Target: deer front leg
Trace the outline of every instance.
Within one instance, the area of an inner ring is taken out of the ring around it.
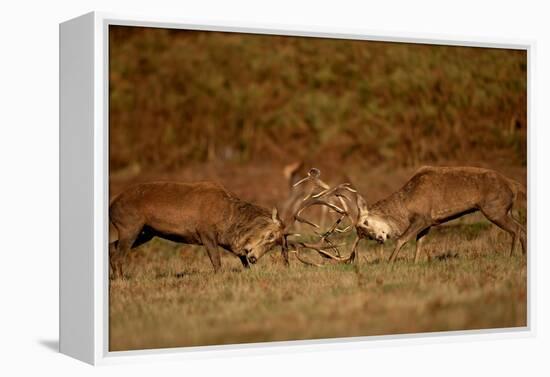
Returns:
[[[403,246],[418,234],[426,226],[424,222],[420,220],[417,220],[410,224],[409,228],[397,239],[395,248],[390,257],[388,262],[393,263],[396,259],[398,254]]]
[[[289,259],[288,244],[286,237],[283,237],[282,243],[281,246],[281,253],[283,258],[283,262],[286,267],[289,267],[290,265]]]
[[[250,267],[250,265],[247,258],[243,255],[240,255],[238,256],[242,264],[245,269],[249,269]]]
[[[354,262],[358,265],[359,263],[358,246],[360,239],[360,237],[356,237],[356,238],[353,244],[349,262],[351,263],[355,263]]]
[[[287,249],[282,251],[283,261],[284,265],[287,267],[291,266],[290,265],[289,258],[289,254]]]
[[[219,251],[218,246],[216,242],[213,237],[205,236],[201,236],[201,240],[207,251],[210,260],[214,268],[214,272],[218,272],[221,267],[221,260]]]
[[[408,239],[402,239],[401,237],[396,241],[396,245],[391,255],[390,256],[389,261],[390,263],[394,263],[395,259],[396,259],[399,252],[404,245],[405,244],[410,240]]]

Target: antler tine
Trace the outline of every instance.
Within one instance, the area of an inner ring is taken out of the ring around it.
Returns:
[[[325,253],[328,253],[324,246],[327,246],[327,249],[333,250],[338,256],[340,256],[340,252],[338,248],[340,246],[345,246],[345,244],[337,245],[334,244],[328,237],[329,235],[325,233],[326,234],[319,234],[318,232],[314,232],[320,237],[320,239],[317,243],[311,244],[312,243],[301,242],[302,245],[307,248],[314,249],[318,251],[317,249],[322,249],[323,251],[321,254],[328,257]]]
[[[340,262],[349,262],[353,256],[343,257],[334,255],[328,251],[323,248],[323,242],[319,242],[314,244],[303,242],[289,242],[289,246],[293,246],[294,250],[290,250],[290,252],[295,252],[299,260],[304,263],[319,266],[323,266],[312,262],[304,261],[303,258],[298,257],[300,251],[305,248],[317,251],[321,256]],[[329,245],[336,250],[337,250],[336,245]]]
[[[315,198],[310,198],[303,202],[294,215],[294,220],[303,223],[305,223],[318,229],[319,225],[308,220],[300,216],[303,211],[312,206],[317,205],[321,205],[326,206],[338,213],[344,216],[347,215],[347,211],[327,201]]]
[[[349,198],[345,196],[335,194],[337,198],[342,206],[342,208],[335,206],[331,203],[326,202],[331,209],[333,206],[338,208],[336,209],[333,208],[336,212],[340,214],[340,216],[328,230],[324,233],[319,235],[324,239],[327,240],[329,239],[327,238],[335,232],[340,233],[344,233],[348,232],[353,229],[354,224],[351,216],[348,209],[348,206],[345,201],[349,201]],[[347,216],[350,220],[350,224],[342,229],[338,227],[341,223]]]
[[[316,194],[312,195],[313,198],[318,198],[334,195],[338,197],[343,195],[339,193],[339,191],[344,190],[354,193],[358,193],[356,192],[358,191],[353,188],[352,188],[350,183],[344,183],[332,188],[326,189],[323,191]]]
[[[319,225],[316,224],[304,218],[303,218],[296,214],[294,217],[295,221],[296,221],[307,224],[314,227],[315,228],[319,228]]]
[[[308,176],[300,180],[293,185],[293,187],[296,187],[308,181],[313,181],[313,182],[316,186],[326,190],[330,189],[330,186],[320,179],[320,174],[321,174],[320,170],[316,168],[313,168],[308,172]]]
[[[320,170],[316,168],[313,168],[308,171],[308,176],[300,180],[293,185],[293,187],[297,187],[307,181],[313,181],[315,186],[322,189],[319,193],[314,193],[314,187],[306,196],[300,206],[295,211],[291,218],[298,222],[305,223],[316,228],[320,226],[300,216],[303,211],[311,206],[318,205],[322,205],[328,207],[339,214],[343,214],[347,213],[347,210],[341,208],[323,199],[342,189],[353,190],[349,186],[349,184],[343,184],[336,187],[332,188],[320,179]]]
[[[318,252],[321,256],[339,261],[346,261],[347,259],[341,257],[338,247],[344,245],[335,245],[329,240],[321,236],[321,241],[313,244],[304,242],[294,241],[287,241],[287,245],[294,248],[298,259],[304,263],[313,265],[320,266],[320,265],[310,262],[303,260],[299,255],[299,250],[305,248],[314,250]],[[336,252],[339,255],[335,256],[328,251],[323,248],[324,244],[322,243],[327,243],[328,247]]]
[[[348,207],[346,203],[347,200],[349,200],[349,198],[345,196],[337,195],[337,198],[342,206],[342,207],[348,214]]]
[[[325,258],[331,259],[340,263],[349,263],[356,259],[357,251],[357,240],[354,244],[353,249],[349,256],[343,257],[340,252],[339,247],[344,245],[335,245],[330,238],[335,233],[345,233],[353,229],[354,225],[354,220],[349,211],[351,203],[350,193],[358,193],[349,183],[340,184],[332,188],[320,179],[320,173],[319,169],[313,168],[308,172],[308,176],[295,183],[292,187],[296,187],[308,181],[313,182],[314,186],[304,198],[302,202],[294,212],[291,218],[295,221],[307,224],[317,229],[321,227],[311,221],[301,216],[302,212],[308,208],[315,205],[324,206],[335,212],[339,215],[336,221],[323,233],[315,231],[315,233],[319,238],[318,242],[314,243],[301,242],[301,241],[292,242],[288,241],[289,247],[295,249],[288,251],[295,253],[298,260],[306,264],[314,266],[321,266],[323,265],[309,261],[299,254],[304,249],[308,249],[313,250]],[[339,228],[346,217],[350,219],[350,224],[343,228]],[[339,205],[335,204],[330,199],[337,198]],[[321,190],[315,193],[316,188]]]
[[[341,257],[341,254],[339,248],[337,246],[333,244],[331,240],[327,238],[324,238],[324,240],[329,246],[333,248],[333,249],[336,253],[338,257]]]
[[[347,212],[343,209],[327,201],[315,198],[311,198],[307,200],[301,205],[296,213],[296,216],[300,216],[301,213],[306,209],[312,206],[317,205],[323,205],[328,207],[336,212],[340,214],[346,214]]]
[[[296,249],[296,250],[289,251],[293,253],[294,253],[299,261],[307,265],[318,267],[323,267],[323,265],[309,261],[300,256],[300,249]]]
[[[336,231],[338,233],[346,233],[353,229],[353,225],[351,224],[346,227],[342,229],[337,228],[333,231]]]
[[[302,247],[305,248],[317,251],[319,254],[330,259],[337,260],[335,261],[341,262],[345,262],[349,260],[349,257],[345,258],[334,255],[328,251],[323,248],[322,247],[321,243],[313,244],[305,243],[301,243]]]

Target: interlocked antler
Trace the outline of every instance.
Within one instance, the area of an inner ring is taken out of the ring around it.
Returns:
[[[335,233],[345,233],[353,229],[355,223],[349,212],[348,205],[349,198],[344,193],[356,193],[349,183],[344,183],[332,188],[320,179],[320,170],[313,168],[309,171],[308,176],[294,184],[294,188],[308,181],[313,182],[313,187],[293,215],[293,220],[298,222],[307,224],[318,229],[318,225],[301,216],[303,211],[312,206],[318,205],[326,207],[340,215],[335,223],[323,233],[315,232],[319,237],[319,241],[314,243],[298,242],[286,242],[291,247],[295,249],[292,252],[296,253],[297,259],[306,264],[317,266],[322,265],[308,261],[301,257],[300,252],[303,248],[317,251],[322,256],[340,262],[348,263],[355,260],[356,255],[357,239],[354,243],[351,254],[347,257],[342,257],[338,248],[340,245],[335,245],[329,238]],[[345,218],[349,218],[350,224],[344,228],[338,228]],[[329,202],[330,198],[337,198],[341,207]],[[316,189],[321,189],[320,192],[315,193]]]

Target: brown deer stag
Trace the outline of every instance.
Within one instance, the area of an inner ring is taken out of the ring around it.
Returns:
[[[122,275],[122,262],[128,251],[151,240],[155,236],[177,242],[204,246],[216,272],[221,266],[218,246],[231,252],[239,258],[245,268],[255,263],[269,250],[278,244],[284,246],[283,225],[274,207],[272,212],[260,206],[243,201],[218,184],[210,182],[188,183],[166,182],[156,182],[136,185],[121,193],[112,200],[109,210],[110,223],[109,246],[111,266],[115,274]]]
[[[510,255],[512,255],[519,239],[524,255],[526,251],[526,232],[524,227],[511,216],[511,210],[520,195],[526,195],[525,188],[519,183],[493,170],[473,167],[428,167],[421,167],[406,184],[398,191],[368,207],[365,199],[358,194],[357,199],[357,219],[356,228],[359,238],[369,238],[382,243],[391,238],[396,240],[395,247],[389,259],[393,263],[403,246],[411,240],[417,239],[414,261],[418,262],[424,237],[429,232],[430,228],[471,213],[479,211],[491,222],[507,232],[512,236]]]
[[[312,205],[323,205],[339,214],[339,219],[327,232],[319,234],[320,240],[317,244],[291,243],[294,253],[304,248],[314,249],[324,256],[337,261],[346,263],[357,260],[357,247],[361,239],[371,239],[383,243],[389,239],[396,239],[396,244],[389,260],[394,263],[399,252],[408,241],[416,238],[415,263],[419,260],[423,238],[432,227],[474,212],[480,211],[487,219],[513,236],[509,255],[512,255],[519,239],[524,255],[526,251],[526,230],[518,221],[511,216],[511,211],[520,196],[526,197],[525,188],[519,183],[493,170],[471,167],[423,167],[399,190],[388,197],[375,203],[369,208],[365,199],[348,184],[342,184],[332,188],[319,179],[320,172],[316,169],[312,169],[307,177],[296,184],[312,180],[321,191],[310,194],[293,214],[295,220],[319,228],[319,226],[301,217],[301,212]],[[336,232],[344,232],[349,230],[349,226],[343,229],[338,229],[338,224],[347,217],[356,230],[357,236],[348,257],[342,257],[338,249],[330,240],[330,236]],[[340,201],[341,207],[328,201],[335,197]],[[304,260],[297,254],[298,258],[305,263],[312,264]],[[356,203],[350,206],[345,203]]]

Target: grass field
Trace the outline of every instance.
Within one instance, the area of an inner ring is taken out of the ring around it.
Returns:
[[[475,222],[461,221],[432,230],[425,244],[433,259],[428,263],[426,256],[417,266],[411,262],[414,244],[406,246],[393,266],[379,258],[389,256],[392,245],[362,244],[360,265],[328,265],[324,268],[308,267],[292,258],[291,268],[284,267],[279,253],[274,251],[249,270],[244,270],[236,258],[226,253],[223,259],[223,272],[215,274],[204,249],[156,240],[135,250],[127,264],[128,279],[110,281],[110,350],[122,350],[324,338],[525,326],[527,305],[526,260],[518,249],[513,257],[509,257],[510,236],[494,226],[475,217]]]

